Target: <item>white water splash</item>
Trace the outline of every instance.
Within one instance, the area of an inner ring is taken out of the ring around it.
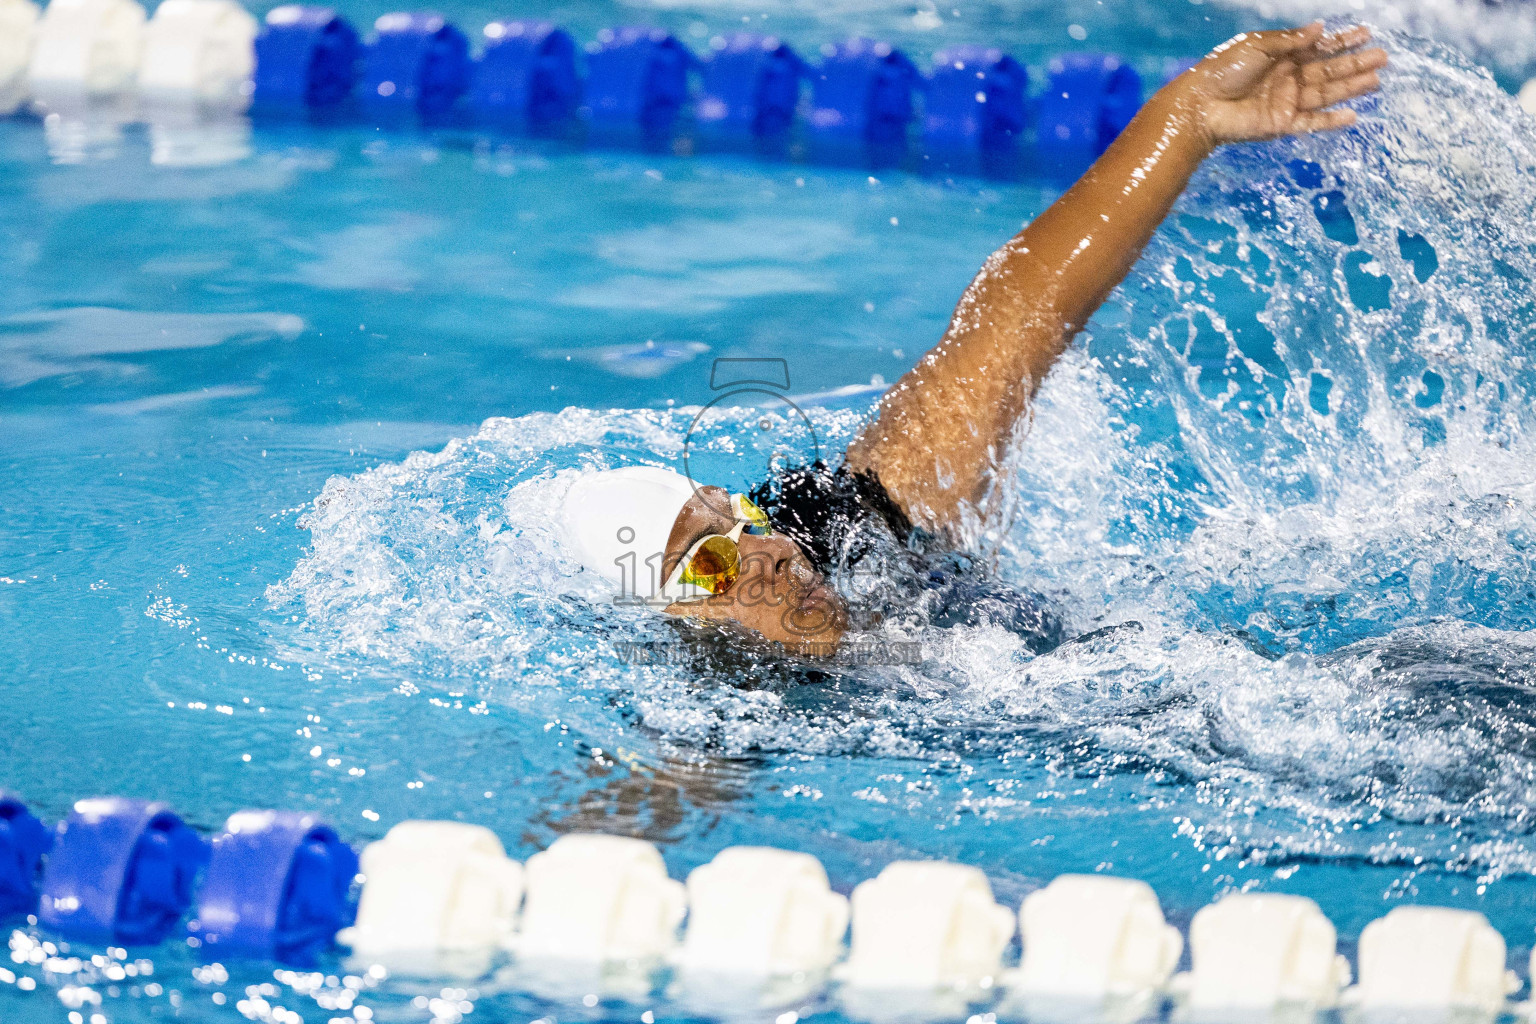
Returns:
[[[487,699],[510,701],[532,689],[609,694],[642,729],[680,749],[900,758],[997,767],[1018,758],[1077,773],[1155,772],[1187,779],[1196,795],[1177,809],[1190,834],[1259,862],[1305,854],[1405,862],[1425,856],[1489,876],[1536,865],[1525,837],[1536,781],[1526,689],[1536,678],[1530,629],[1536,602],[1536,476],[1528,340],[1536,315],[1528,290],[1536,272],[1536,132],[1488,76],[1449,55],[1392,41],[1394,65],[1359,129],[1342,135],[1226,152],[1211,163],[1100,322],[1098,338],[1069,356],[1044,388],[1019,461],[1018,518],[1002,544],[1004,576],[1057,593],[1076,632],[1104,631],[1038,659],[1002,630],[918,628],[879,635],[921,644],[921,664],[850,670],[831,688],[811,670],[749,652],[730,665],[717,655],[682,665],[626,665],[621,642],[676,639],[663,619],[569,597],[580,577],[548,515],[577,469],[676,459],[691,413],[581,411],[488,421],[476,436],[329,484],[303,519],[313,545],[289,578],[268,592],[279,610],[303,613],[299,642],[331,657],[400,666],[477,686]],[[701,448],[725,474],[753,416],[722,417]],[[853,413],[814,413],[826,449],[848,440]],[[852,768],[849,794],[871,781]],[[1343,201],[1354,241],[1335,218]]]

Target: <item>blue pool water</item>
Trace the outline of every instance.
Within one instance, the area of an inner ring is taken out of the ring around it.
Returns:
[[[354,127],[238,126],[176,160],[167,125],[0,121],[0,496],[0,780],[52,821],[93,793],[164,798],[206,832],[249,805],[315,809],[358,845],[410,817],[488,824],[520,859],[572,828],[625,832],[658,841],[676,878],[729,844],[760,843],[815,852],[843,892],[893,859],[944,857],[982,866],[1005,904],[1064,871],[1105,871],[1149,880],[1175,922],[1234,888],[1300,893],[1319,901],[1349,945],[1367,922],[1402,902],[1436,903],[1486,912],[1520,963],[1533,945],[1536,800],[1536,424],[1531,413],[1536,130],[1498,85],[1452,53],[1394,39],[1395,66],[1356,132],[1221,154],[1041,393],[1033,428],[1016,454],[1018,511],[995,539],[1005,576],[1057,596],[1075,634],[1117,627],[1038,659],[1002,631],[961,628],[876,637],[920,644],[921,664],[817,673],[780,662],[626,666],[619,642],[670,636],[661,622],[562,598],[571,565],[546,515],[578,467],[675,459],[718,356],[782,356],[824,448],[846,441],[877,393],[939,336],[955,299],[985,255],[1051,200],[1052,188],[714,158],[684,159]],[[602,25],[649,19],[693,40],[753,20],[806,48],[862,30],[924,53],[954,41],[997,41],[1037,68],[1079,27],[1153,74],[1165,58],[1199,52],[1262,16],[1232,5],[610,4],[532,7],[589,39]],[[88,960],[14,968],[39,986],[0,985],[0,1021],[219,1021],[347,1018],[333,981],[248,963],[208,967],[174,943],[140,951],[155,980],[115,980]],[[390,980],[364,999],[379,1021],[636,1019],[640,1007],[543,1002],[492,976],[457,994]],[[712,419],[694,442],[704,478],[748,484],[764,422],[794,445],[808,438],[771,412],[744,410]],[[469,27],[507,11],[463,4],[444,11]],[[388,8],[349,8],[360,24]]]

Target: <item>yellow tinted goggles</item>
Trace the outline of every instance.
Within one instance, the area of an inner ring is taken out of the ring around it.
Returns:
[[[738,541],[742,533],[760,536],[771,535],[773,531],[766,514],[743,494],[732,494],[735,525],[729,533],[706,535],[693,544],[670,576],[661,594],[668,599],[680,602],[700,600],[727,592],[739,578],[741,558]],[[700,594],[692,593],[689,588],[704,592]]]

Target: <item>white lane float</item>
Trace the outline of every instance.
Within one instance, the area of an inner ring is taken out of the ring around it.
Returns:
[[[255,65],[254,42],[258,27],[257,20],[233,0],[163,0],[146,28],[138,78],[140,93],[159,99],[181,99],[225,105],[240,104],[249,100]]]
[[[1314,901],[1301,896],[1250,893],[1229,895],[1196,913],[1188,931],[1193,970],[1174,979],[1190,1010],[1267,1010],[1283,1006],[1323,1009],[1335,1006],[1341,989],[1350,982],[1349,962],[1337,952],[1336,930]]]
[[[58,92],[101,97],[121,92],[131,87],[139,69],[146,17],[144,8],[131,0],[51,0],[38,23],[28,67],[28,78],[33,92]]]
[[[674,961],[681,971],[723,975],[779,976],[826,971],[839,957],[849,917],[849,900],[831,890],[825,870],[815,856],[764,847],[734,847],[721,851],[711,862],[692,871],[687,880],[689,915],[684,942]]]
[[[851,988],[902,990],[967,989],[990,987],[1002,970],[1001,957],[1015,930],[1014,914],[996,903],[987,876],[978,869],[950,862],[892,862],[876,878],[857,885],[852,896],[852,941],[850,955],[836,975]]]
[[[657,847],[643,840],[607,835],[572,834],[560,837],[546,850],[529,858],[526,867],[527,893],[520,932],[507,944],[521,956],[532,959],[588,963],[650,961],[666,956],[676,945],[676,932],[687,908],[684,885],[670,878]]]
[[[365,879],[355,925],[339,933],[338,942],[350,947],[355,957],[410,973],[480,973],[512,932],[523,889],[523,869],[506,855],[499,839],[487,828],[454,822],[406,821],[393,826],[383,839],[366,846],[361,856],[361,872]]]
[[[1519,977],[1505,969],[1506,951],[1505,941],[1481,913],[1434,907],[1399,907],[1366,926],[1360,937],[1358,952],[1359,984],[1346,993],[1346,1000],[1364,1010],[1458,1011],[1491,1016],[1503,1010],[1507,997],[1519,988]]]
[[[40,9],[28,0],[0,0],[0,116],[12,112],[26,99],[25,77],[31,54]]]
[[[1142,998],[1166,986],[1182,952],[1182,937],[1177,929],[1166,923],[1155,893],[1145,882],[1097,875],[1064,875],[1024,899],[1020,912],[1023,952],[1020,968],[1007,979],[1012,992],[1020,996],[1066,1001],[1099,1002],[1104,1000]]]

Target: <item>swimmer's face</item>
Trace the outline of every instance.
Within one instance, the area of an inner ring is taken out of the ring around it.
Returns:
[[[743,532],[738,541],[741,559],[740,576],[727,592],[696,601],[674,603],[665,609],[669,614],[738,624],[794,649],[837,644],[846,626],[846,606],[794,542],[781,534],[759,536]],[[724,512],[732,506],[730,493],[719,487],[703,487],[685,504],[673,526],[665,551],[663,579],[669,576],[694,543],[706,535],[730,533],[736,522]]]

